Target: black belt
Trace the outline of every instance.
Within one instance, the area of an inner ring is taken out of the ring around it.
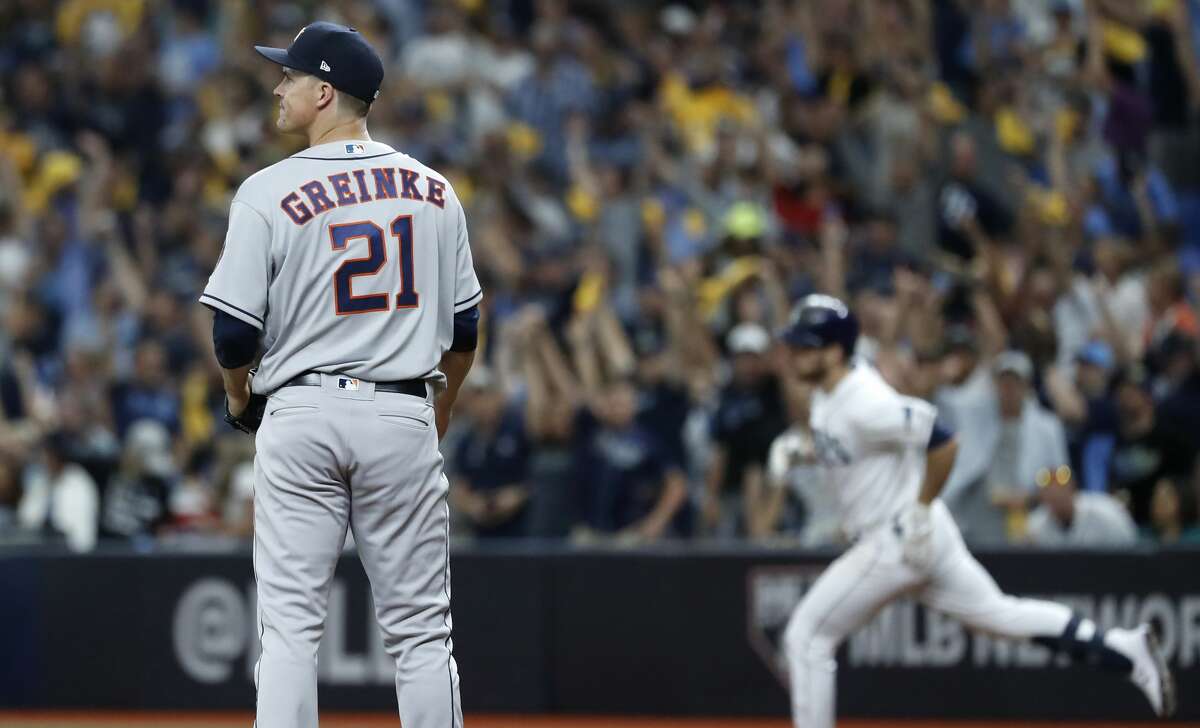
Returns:
[[[399,393],[423,398],[427,397],[427,386],[425,380],[416,379],[385,382],[375,382],[374,387],[376,392],[384,392]],[[315,372],[309,372],[298,376],[281,385],[281,387],[300,386],[322,386],[322,374]],[[354,378],[344,375],[329,375],[349,380]]]

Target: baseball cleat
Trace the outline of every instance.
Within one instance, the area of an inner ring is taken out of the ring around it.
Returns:
[[[1176,709],[1176,695],[1174,681],[1158,640],[1148,624],[1142,624],[1132,630],[1127,631],[1123,630],[1119,638],[1121,650],[1134,664],[1129,678],[1145,695],[1156,715],[1160,717],[1171,717]],[[1113,637],[1118,636],[1110,632]]]

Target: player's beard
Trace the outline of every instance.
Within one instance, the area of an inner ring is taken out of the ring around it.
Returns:
[[[808,385],[817,386],[821,385],[828,378],[828,367],[821,363],[808,368],[805,371],[797,372],[797,376],[800,381]]]
[[[803,364],[798,363],[794,363],[791,369],[793,375],[796,380],[807,385],[820,385],[824,380],[827,373],[827,368],[824,363],[818,357],[813,357]]]
[[[828,368],[823,358],[819,353],[810,350],[804,352],[792,360],[789,367],[792,377],[797,381],[807,385],[818,386],[823,382],[828,372]]]

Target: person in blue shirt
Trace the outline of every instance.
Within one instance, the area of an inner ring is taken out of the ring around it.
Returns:
[[[772,369],[769,357],[770,335],[764,327],[756,323],[742,323],[732,329],[727,338],[726,347],[732,359],[731,380],[722,390],[710,424],[712,455],[708,468],[702,515],[706,532],[719,538],[747,533],[746,506],[747,493],[759,492],[770,447],[775,438],[786,429],[788,424],[780,382]]]
[[[138,345],[135,355],[133,376],[113,386],[110,392],[113,413],[118,434],[123,437],[135,421],[146,419],[160,423],[172,434],[179,433],[181,404],[179,393],[168,370],[167,354],[162,344],[154,339],[146,339]]]
[[[472,373],[462,400],[462,409],[469,423],[455,450],[448,476],[451,483],[450,499],[455,509],[468,520],[475,535],[484,539],[511,539],[528,536],[528,521],[530,444],[527,436],[522,407],[510,405],[502,390],[492,385],[490,374],[483,368]]]
[[[578,411],[574,430],[578,484],[577,498],[582,524],[590,531],[616,536],[620,540],[636,543],[645,543],[680,534],[687,492],[686,481],[677,447],[663,441],[653,428],[637,417],[638,392],[631,378],[618,378],[606,386],[599,397]]]

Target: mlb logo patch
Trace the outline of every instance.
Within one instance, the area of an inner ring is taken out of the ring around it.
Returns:
[[[342,390],[353,391],[359,391],[359,380],[352,378],[340,377],[338,380],[338,388]]]
[[[364,145],[357,143],[350,144],[345,144],[345,152],[348,154],[361,154],[365,153],[365,149]]]

